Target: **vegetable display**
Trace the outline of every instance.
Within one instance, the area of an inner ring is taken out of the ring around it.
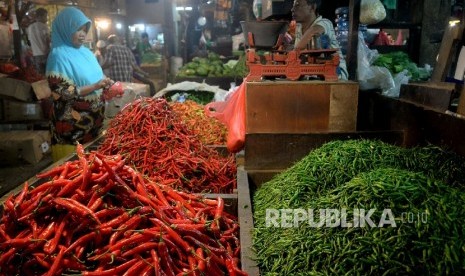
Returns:
[[[207,145],[226,145],[226,140],[227,130],[226,126],[214,118],[208,117],[205,114],[204,110],[204,106],[190,100],[188,100],[183,103],[176,102],[171,104],[173,111],[177,113],[180,117],[182,121],[186,123],[187,127],[195,133],[201,141],[203,143]]]
[[[413,62],[412,62],[407,53],[399,51],[393,52],[384,54],[380,54],[373,63],[373,65],[387,68],[393,75],[395,75],[407,69],[411,81],[421,81],[428,80],[432,72],[424,68],[420,68]]]
[[[223,63],[218,54],[210,52],[207,57],[194,57],[191,62],[184,64],[179,70],[177,76],[180,77],[223,77],[227,76],[230,77],[245,77],[246,66],[245,63],[245,57],[236,61],[228,61],[227,63]]]
[[[106,156],[96,152],[86,153],[79,144],[77,150],[79,160],[69,161],[37,176],[45,182],[33,189],[26,184],[18,195],[11,195],[5,202],[0,224],[0,274],[5,275],[153,275],[246,275],[239,268],[239,227],[236,217],[226,212],[224,200],[219,196],[216,200],[175,190],[168,186],[152,182],[126,164],[126,160],[120,155]]]
[[[146,52],[142,55],[141,60],[142,65],[153,65],[160,64],[162,60],[162,55],[158,53],[154,52]]]
[[[181,98],[184,98],[184,100],[188,100],[193,101],[199,104],[204,105],[213,101],[215,96],[215,93],[210,91],[190,90],[185,91],[183,90],[172,90],[163,95],[163,96],[166,100],[171,102],[182,101]]]
[[[259,187],[253,197],[255,228],[253,234],[254,247],[257,253],[257,262],[263,275],[404,275],[408,274],[425,275],[463,274],[465,255],[465,213],[463,209],[465,194],[462,190],[465,177],[465,165],[464,158],[431,146],[420,148],[405,149],[375,141],[336,141],[328,143],[317,149],[290,168]],[[296,227],[277,227],[266,225],[266,212],[271,209],[280,210],[293,209],[314,210],[314,222],[323,224],[319,226],[302,223]],[[327,215],[320,218],[319,210],[346,210],[347,221],[352,222],[357,210],[375,210],[370,218],[375,222],[374,226],[344,226],[327,227],[325,222],[334,220],[334,216]],[[379,223],[385,209],[390,209],[395,226]]]
[[[112,119],[102,142],[98,149],[102,153],[110,155],[121,154],[139,171],[157,183],[178,187],[186,191],[194,192],[231,193],[236,187],[236,177],[235,160],[233,155],[223,157],[216,151],[203,144],[196,133],[188,129],[187,125],[181,119],[173,110],[165,99],[144,98],[135,101],[125,107]]]

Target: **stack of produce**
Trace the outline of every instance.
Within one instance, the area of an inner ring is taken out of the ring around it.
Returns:
[[[142,66],[147,65],[160,65],[162,61],[162,55],[158,53],[154,52],[146,52],[142,55],[141,60]]]
[[[84,153],[82,146],[78,145],[78,160],[67,162],[39,175],[44,181],[40,186],[30,189],[27,183],[18,195],[11,195],[5,202],[0,224],[0,271],[2,275],[161,275],[203,275],[207,273],[217,275],[245,275],[239,268],[239,226],[235,217],[225,212],[223,199],[211,200],[195,195],[177,191],[168,186],[158,184],[150,181],[126,164],[126,160],[119,155],[106,156],[96,152]]]
[[[245,59],[237,61],[235,60],[231,60],[224,64],[217,53],[210,52],[206,58],[194,57],[191,62],[187,63],[179,69],[177,77],[193,77],[197,76],[202,77],[245,77],[244,72],[246,70]]]
[[[412,82],[419,81],[423,81],[428,80],[431,75],[431,70],[424,68],[419,68],[409,57],[407,53],[399,51],[391,52],[392,53],[381,54],[377,57],[373,63],[373,65],[387,68],[393,75],[395,75],[407,69],[407,74]]]
[[[187,100],[193,101],[199,104],[204,105],[209,103],[213,101],[215,96],[215,93],[210,91],[192,90],[183,91],[181,90],[172,90],[163,95],[163,96],[167,101],[174,102],[183,102]]]
[[[203,144],[196,133],[188,129],[187,125],[172,109],[165,99],[144,98],[135,101],[121,110],[111,121],[103,141],[98,150],[107,155],[122,154],[140,172],[156,182],[192,192],[223,193],[231,193],[236,187],[236,172],[234,155],[223,157],[216,151]]]
[[[463,158],[435,147],[405,149],[375,141],[336,141],[328,143],[312,152],[292,167],[261,186],[253,197],[255,226],[253,237],[259,266],[263,275],[300,275],[306,273],[344,275],[362,274],[383,275],[438,275],[453,274],[462,275],[465,271],[464,263],[465,257],[465,209],[465,194],[463,187],[465,176],[465,162]],[[270,209],[313,210],[313,224],[307,221],[285,227],[267,224],[266,217]],[[364,209],[368,213],[374,210],[368,218],[375,224],[357,225],[356,220]],[[327,213],[320,217],[320,211],[329,209],[341,211],[340,215]],[[339,219],[340,224],[333,224]]]
[[[197,135],[201,142],[207,145],[226,145],[226,140],[227,130],[226,126],[214,118],[206,116],[204,110],[204,106],[197,103],[194,101],[188,100],[183,103],[176,102],[171,104],[173,111],[177,113],[180,117],[183,122],[185,122],[188,128]]]

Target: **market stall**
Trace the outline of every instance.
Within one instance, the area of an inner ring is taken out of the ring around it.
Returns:
[[[96,140],[76,147],[62,159],[35,168],[34,176],[5,190],[0,201],[0,273],[8,275],[75,275],[208,275],[386,274],[462,275],[465,243],[464,221],[465,137],[465,98],[462,78],[450,83],[455,62],[446,62],[432,71],[419,62],[426,56],[434,56],[417,45],[424,45],[426,11],[415,9],[410,17],[404,10],[432,3],[428,1],[378,1],[386,11],[386,20],[364,26],[359,25],[362,1],[334,1],[322,6],[320,12],[335,23],[337,38],[345,50],[330,47],[324,37],[313,36],[304,48],[292,47],[288,39],[295,39],[295,22],[288,22],[293,1],[196,1],[192,12],[188,10],[189,0],[166,4],[162,1],[129,1],[124,5],[114,0],[108,9],[119,17],[123,11],[137,11],[126,18],[133,24],[139,16],[157,9],[165,23],[148,37],[167,41],[162,51],[142,56],[141,66],[157,83],[173,81],[170,85],[158,85],[156,95],[149,95],[147,85],[126,83],[120,94],[108,98],[104,130]],[[1,124],[16,122],[11,116],[35,116],[16,114],[10,101],[27,105],[49,97],[51,91],[44,91],[44,79],[26,83],[15,80],[14,89],[0,90],[2,97]],[[35,150],[16,144],[3,152],[6,143],[2,143],[0,162],[6,157],[16,161],[37,160],[50,154],[48,131],[45,127],[39,136],[21,135]],[[387,29],[407,41],[403,44],[373,45],[366,42],[371,28],[378,34]],[[205,52],[197,56],[183,56],[184,44],[200,33],[204,36]],[[224,37],[230,34],[241,34],[245,47],[239,55],[229,54],[232,42]],[[242,25],[230,17],[245,6],[248,13]],[[77,1],[95,15],[104,4]],[[184,26],[186,20],[194,22],[193,31],[180,36],[176,29]],[[370,64],[359,63],[358,48],[367,56],[375,56]],[[347,61],[348,80],[344,79],[340,65],[343,59]],[[181,37],[177,46],[168,42],[175,37]],[[362,64],[366,74],[355,74]],[[434,81],[429,77],[433,74],[444,78]],[[142,30],[134,24],[133,35]],[[463,23],[453,33],[463,32]],[[171,19],[179,11],[179,21]]]

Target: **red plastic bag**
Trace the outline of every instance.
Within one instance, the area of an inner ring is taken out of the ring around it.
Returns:
[[[228,130],[227,141],[227,148],[229,152],[236,153],[243,149],[245,142],[245,89],[245,78],[242,83],[226,102],[213,102],[206,105],[204,110],[207,116],[216,118],[226,126]]]
[[[124,92],[123,85],[121,82],[117,81],[109,87],[103,90],[103,96],[106,101],[108,101],[115,97],[119,97],[123,96]]]

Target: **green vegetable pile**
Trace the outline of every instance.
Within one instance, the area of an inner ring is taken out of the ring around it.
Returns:
[[[373,63],[373,65],[387,68],[394,76],[404,70],[407,70],[410,77],[410,81],[423,81],[428,80],[431,75],[431,72],[425,68],[420,68],[413,62],[412,62],[407,53],[399,51],[384,54],[380,54],[377,59]]]
[[[196,76],[205,77],[245,77],[237,74],[243,74],[242,67],[239,66],[246,65],[234,60],[223,63],[218,54],[210,52],[207,58],[194,57],[191,62],[187,63],[179,69],[177,77],[198,77]]]
[[[253,234],[254,247],[257,253],[257,262],[263,275],[400,275],[463,274],[465,270],[465,208],[465,194],[461,188],[465,180],[465,159],[434,146],[406,149],[371,140],[331,141],[315,150],[289,169],[279,174],[259,188],[253,196],[255,228]],[[377,226],[385,209],[391,210],[392,218],[396,225],[384,224],[380,227],[313,227],[304,221],[297,227],[266,227],[265,221],[267,209],[314,209],[315,223],[320,221],[318,210],[327,208],[339,210],[347,209],[347,222],[353,222],[355,209],[375,209],[371,218]],[[404,214],[412,214],[412,221],[406,221]]]
[[[209,91],[191,90],[185,91],[179,90],[173,90],[168,92],[163,96],[165,97],[168,102],[177,101],[178,101],[180,95],[185,95],[185,99],[183,100],[191,100],[199,104],[204,105],[213,101],[215,95],[214,93]]]
[[[162,60],[162,55],[158,53],[151,52],[147,52],[143,54],[141,58],[141,63],[144,64],[157,64],[161,62]]]

